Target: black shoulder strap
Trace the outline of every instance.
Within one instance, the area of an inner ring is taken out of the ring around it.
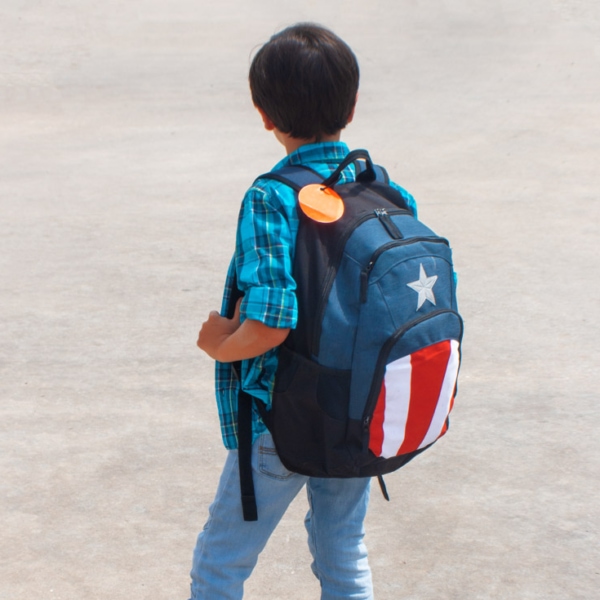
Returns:
[[[243,516],[245,521],[256,521],[258,517],[251,465],[252,451],[252,410],[253,398],[241,388],[242,376],[241,361],[237,361],[231,364],[233,374],[237,380],[239,388],[237,413],[238,439],[238,453],[239,475]],[[237,284],[237,278],[234,274],[234,279],[231,285],[231,294],[225,316],[230,319],[234,316],[236,301],[244,296]]]
[[[303,187],[310,184],[323,182],[324,178],[311,168],[300,165],[295,166],[287,166],[272,172],[266,173],[259,176],[256,181],[260,179],[269,179],[278,181],[287,185],[297,192]]]
[[[233,366],[234,372],[240,383],[238,395],[238,454],[240,487],[243,516],[245,521],[256,521],[258,517],[258,512],[252,474],[252,413],[253,405],[257,407],[258,411],[266,425],[270,430],[270,415],[263,402],[244,391],[241,387],[241,362],[236,362]]]
[[[238,449],[239,471],[241,498],[243,517],[245,521],[257,521],[258,515],[255,493],[252,474],[252,467],[251,463],[252,455],[252,397],[240,387],[238,398]]]

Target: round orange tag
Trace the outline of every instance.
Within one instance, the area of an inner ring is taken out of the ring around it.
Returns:
[[[325,187],[321,184],[310,184],[305,186],[299,191],[298,198],[301,210],[311,219],[322,223],[329,223],[334,222],[341,218],[344,212],[344,204],[342,199],[333,189]]]

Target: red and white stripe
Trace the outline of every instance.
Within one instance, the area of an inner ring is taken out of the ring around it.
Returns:
[[[387,458],[411,452],[424,447],[432,443],[445,433],[447,418],[452,408],[459,365],[459,343],[454,340],[447,340],[424,348],[410,355],[389,363],[386,368],[384,379],[370,426],[370,435],[369,448],[375,455]]]

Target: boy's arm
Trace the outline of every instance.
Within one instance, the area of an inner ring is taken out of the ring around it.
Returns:
[[[197,345],[216,361],[228,363],[259,356],[284,342],[295,322],[296,312],[295,282],[292,276],[292,250],[295,240],[289,225],[292,209],[284,207],[274,191],[253,186],[246,194],[242,203],[237,228],[235,261],[232,266],[235,270],[236,284],[245,296],[237,302],[233,319],[224,318],[217,312],[211,312],[200,330]],[[242,303],[245,318],[240,325],[240,310]]]
[[[252,358],[258,356],[279,345],[284,342],[290,330],[286,328],[281,329],[270,327],[259,321],[247,319],[240,325],[240,300],[237,304],[233,319],[222,318],[217,311],[212,311],[200,329],[197,345],[213,359],[225,363]]]

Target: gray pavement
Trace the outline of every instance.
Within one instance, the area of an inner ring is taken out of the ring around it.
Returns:
[[[583,0],[431,0],[407,1],[143,0],[91,2],[4,0],[0,9],[0,396],[0,600],[185,599],[194,540],[204,521],[224,457],[212,391],[212,363],[193,346],[203,316],[218,305],[241,196],[255,175],[269,169],[283,154],[275,140],[263,130],[248,97],[246,76],[251,50],[284,25],[314,19],[334,28],[355,50],[363,69],[357,117],[344,137],[352,147],[366,147],[419,201],[421,217],[453,242],[466,327],[463,371],[451,431],[437,447],[388,479],[392,503],[373,493],[368,522],[368,538],[378,600],[593,599],[600,597],[599,421],[600,215],[600,4]],[[310,569],[302,521],[307,501],[299,496],[266,549],[247,588],[247,598],[301,600],[319,597]]]

